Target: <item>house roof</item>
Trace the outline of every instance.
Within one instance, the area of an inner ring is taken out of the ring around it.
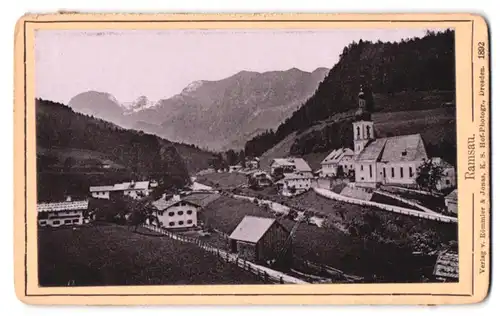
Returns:
[[[304,159],[300,158],[276,158],[275,160],[274,158],[272,164],[276,164],[279,166],[295,166],[296,171],[308,172],[312,172],[312,170],[308,164]]]
[[[182,198],[183,201],[189,202],[196,205],[201,207],[205,207],[212,202],[218,199],[221,195],[213,193],[205,194],[197,193],[193,193]]]
[[[253,243],[257,243],[269,229],[273,224],[277,220],[270,218],[266,218],[246,215],[234,230],[229,238],[231,239]]]
[[[349,148],[340,148],[334,150],[328,155],[327,155],[321,163],[321,164],[332,163],[338,163],[345,156],[353,156],[354,152]]]
[[[83,200],[81,201],[71,201],[59,202],[45,203],[41,203],[37,204],[37,211],[40,212],[55,212],[73,210],[86,210],[88,207],[88,200]]]
[[[428,157],[420,134],[413,134],[411,135],[407,135],[376,139],[368,144],[361,152],[356,159],[358,161],[373,161],[392,162],[415,161],[425,159]]]
[[[456,188],[455,190],[454,190],[445,197],[445,199],[455,201],[457,201],[458,197],[458,192]]]
[[[312,178],[311,176],[296,174],[298,173],[286,173],[282,176],[284,176],[283,180],[303,179],[310,179]]]
[[[113,186],[91,186],[90,188],[90,192],[114,191],[136,190],[147,190],[149,187],[150,182],[148,181],[139,181],[134,183],[130,182],[126,182],[114,184]]]
[[[174,198],[167,200],[163,197],[151,203],[158,210],[162,211],[176,205],[181,202],[185,202],[198,207],[204,207],[210,203],[214,201],[221,196],[217,194],[204,194],[194,193],[182,198]]]

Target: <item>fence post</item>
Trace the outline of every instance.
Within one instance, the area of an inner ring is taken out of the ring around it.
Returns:
[[[284,281],[282,276],[281,275],[279,280],[280,284],[284,284]]]

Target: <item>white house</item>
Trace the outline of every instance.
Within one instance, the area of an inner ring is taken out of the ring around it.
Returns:
[[[272,160],[271,165],[271,175],[275,175],[275,173],[278,169],[282,170],[283,174],[292,173],[296,173],[300,175],[312,178],[313,177],[312,170],[305,160],[301,158],[277,158]]]
[[[444,190],[450,188],[456,187],[456,173],[455,169],[452,165],[445,161],[441,158],[437,157],[432,157],[434,158],[431,158],[432,163],[441,167],[443,171],[443,176],[440,180],[436,185],[436,189],[439,190]]]
[[[283,178],[276,182],[280,191],[282,195],[291,196],[302,193],[310,189],[312,182],[312,178],[310,175],[306,175],[299,173],[286,173]]]
[[[211,193],[196,193],[182,197],[175,195],[170,199],[167,200],[164,196],[152,203],[155,209],[154,215],[157,217],[159,226],[162,226],[166,228],[179,229],[193,228],[199,226],[198,212],[202,211],[203,208],[210,203],[220,197],[220,195]]]
[[[458,206],[457,208],[458,202],[458,194],[457,189],[455,189],[449,194],[445,197],[445,204],[449,213],[457,214],[458,210]]]
[[[354,171],[354,162],[353,160],[354,156],[354,152],[349,148],[340,148],[334,150],[322,160],[321,165],[321,176],[326,177],[337,176],[338,172],[341,170],[342,173],[347,175],[350,171]]]
[[[167,228],[188,228],[197,226],[197,213],[201,207],[191,202],[182,200],[177,194],[169,200],[162,197],[152,203],[155,208],[155,214],[158,220],[160,226]]]
[[[64,202],[39,203],[37,206],[38,218],[38,224],[41,226],[49,226],[54,227],[74,225],[82,225],[84,221],[84,211],[88,209],[88,200],[74,201],[69,198]]]
[[[111,186],[90,186],[90,192],[91,196],[95,198],[105,199],[109,199],[111,192],[117,192],[121,193],[126,196],[129,196],[135,199],[138,199],[147,196],[151,193],[152,189],[157,184],[154,181],[152,186],[150,181],[140,181],[136,182],[131,180],[131,182],[127,182],[115,184]]]

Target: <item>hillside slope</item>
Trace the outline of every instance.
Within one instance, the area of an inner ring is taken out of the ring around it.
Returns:
[[[88,194],[88,185],[112,183],[116,181],[147,179],[153,178],[163,182],[166,186],[179,187],[189,182],[188,168],[180,153],[186,156],[193,171],[206,168],[209,159],[212,155],[191,146],[175,144],[155,136],[132,130],[127,130],[105,121],[74,112],[71,108],[61,104],[43,100],[36,101],[37,153],[38,195],[40,200],[51,200],[63,198],[65,194],[80,195]]]
[[[372,115],[375,131],[377,137],[386,137],[419,133],[421,134],[429,155],[441,157],[452,164],[456,164],[456,110],[454,106],[440,108],[412,111],[379,112]],[[331,150],[341,147],[352,147],[353,135],[351,123],[353,118],[348,116],[338,120],[332,119],[319,122],[301,132],[294,132],[261,155],[261,162],[264,167],[270,163],[273,158],[285,157],[290,155],[295,156],[303,156],[315,171],[320,167],[320,162]],[[392,103],[391,98],[387,100]]]

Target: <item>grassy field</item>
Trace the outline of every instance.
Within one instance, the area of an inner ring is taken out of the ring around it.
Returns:
[[[214,187],[223,188],[230,188],[238,186],[247,183],[247,177],[243,174],[232,172],[234,173],[225,173],[213,173],[205,175],[199,176],[196,181],[202,184]]]
[[[456,238],[456,226],[424,220],[408,216],[404,216],[324,199],[310,192],[298,199],[293,203],[301,203],[304,207],[316,209],[330,215],[330,219],[342,223],[347,227],[355,222],[360,223],[362,229],[370,230],[370,222],[375,220],[384,225],[371,224],[377,228],[369,234],[359,233],[353,234],[345,233],[330,225],[324,228],[303,224],[298,228],[294,240],[294,249],[295,255],[301,258],[328,265],[348,273],[364,277],[368,280],[376,280],[380,282],[421,282],[423,275],[431,276],[435,258],[427,256],[413,256],[409,247],[410,242],[420,236],[429,234],[439,242],[445,243]],[[224,232],[230,234],[245,215],[272,217],[266,210],[248,201],[238,200],[227,197],[222,197],[205,208],[204,216],[208,219],[211,226]],[[281,223],[290,229],[295,223],[285,219],[280,219]]]
[[[129,285],[233,284],[257,284],[262,283],[257,277],[231,264],[224,263],[215,256],[191,244],[182,243],[154,233],[144,229],[135,234],[126,227],[102,224],[93,226],[80,227],[75,230],[70,228],[44,229],[40,230],[38,235],[39,261],[39,282],[41,286],[66,286],[70,280],[74,280],[76,286]]]

